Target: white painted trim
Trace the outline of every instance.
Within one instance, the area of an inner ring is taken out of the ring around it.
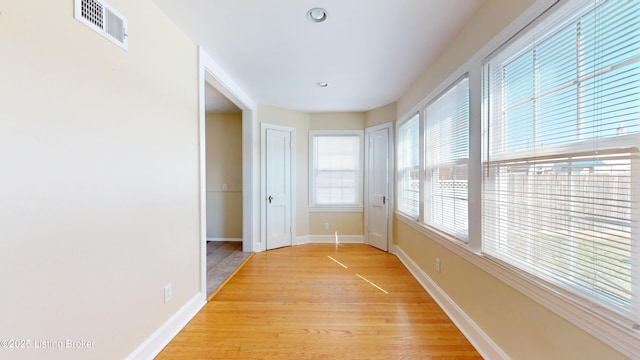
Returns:
[[[395,145],[395,129],[392,121],[371,127],[365,129],[364,170],[364,239],[365,243],[369,244],[368,233],[369,224],[367,211],[369,202],[368,189],[369,185],[368,180],[368,168],[369,148],[370,134],[381,129],[388,129],[388,143],[389,151],[387,159],[388,163],[388,172],[387,197],[388,201],[387,228],[387,251],[390,252],[393,246],[393,215],[395,207]]]
[[[308,209],[339,208],[362,208],[364,203],[364,193],[363,191],[365,163],[364,162],[366,149],[365,146],[365,134],[364,130],[310,130],[308,136],[308,194]],[[335,206],[336,205],[321,205],[315,204],[315,199],[316,195],[315,190],[315,177],[314,170],[316,164],[314,146],[314,138],[324,136],[359,136],[360,144],[360,160],[359,182],[361,185],[359,189],[360,198],[358,199],[358,203],[347,204]]]
[[[364,211],[364,207],[328,207],[316,206],[314,207],[308,207],[308,212],[316,212],[321,213],[319,212],[340,213],[363,213]]]
[[[200,293],[206,302],[206,296],[207,282],[206,277],[207,251],[206,247],[207,227],[206,203],[207,199],[206,178],[206,133],[205,86],[205,75],[206,71],[203,58],[205,55],[201,48],[199,51],[198,87],[199,107],[198,132],[199,180],[199,209],[200,217],[199,221],[200,229],[199,233],[200,251]]]
[[[207,237],[207,241],[216,242],[225,242],[223,241],[230,242],[241,242],[244,240],[241,238],[231,238],[213,237]]]
[[[601,341],[629,357],[634,358],[640,354],[640,324],[636,324],[615,314],[595,309],[596,306],[540,281],[507,265],[489,259],[481,254],[480,237],[480,182],[471,180],[481,177],[480,154],[482,136],[473,136],[481,131],[481,115],[478,109],[481,93],[481,75],[482,65],[486,58],[511,39],[517,37],[518,33],[547,12],[553,5],[566,2],[562,0],[538,0],[484,46],[412,108],[399,117],[398,123],[402,123],[418,113],[420,114],[420,145],[424,144],[423,114],[421,110],[448,86],[463,75],[469,72],[471,109],[470,138],[470,185],[469,192],[471,218],[469,232],[469,244],[467,245],[444,234],[433,231],[420,223],[396,211],[398,221],[408,225],[430,239],[448,249],[465,260],[490,274]],[[420,164],[424,163],[424,155],[421,151]],[[422,171],[420,183],[424,182]],[[420,207],[424,207],[422,197]]]
[[[438,304],[471,343],[482,356],[484,359],[511,359],[460,307],[403,251],[397,244],[393,250],[399,259],[422,286]]]
[[[261,219],[260,234],[260,248],[254,251],[262,251],[266,250],[266,241],[267,237],[266,230],[266,145],[266,130],[271,129],[283,131],[290,133],[291,149],[291,175],[290,183],[291,185],[291,200],[290,204],[291,208],[291,245],[294,245],[295,241],[297,211],[295,198],[297,189],[296,184],[296,177],[297,172],[296,167],[297,160],[296,155],[296,141],[297,137],[295,128],[286,126],[263,123],[261,123],[260,132],[260,148],[261,152],[260,159],[260,191],[261,195],[259,196],[260,202]]]
[[[397,221],[407,225],[429,239],[440,245],[516,290],[608,345],[627,356],[633,358],[640,354],[640,330],[633,328],[634,324],[613,314],[607,316],[602,313],[593,311],[589,308],[595,305],[576,297],[558,288],[551,288],[549,284],[543,283],[516,269],[492,260],[480,253],[474,252],[462,242],[450,238],[445,234],[435,232],[403,214],[396,212]]]
[[[299,236],[297,237],[294,245],[313,244],[336,244],[336,235],[305,235],[303,236]],[[363,235],[337,235],[338,239],[338,243],[349,244],[364,244],[364,239]]]
[[[307,244],[311,243],[310,238],[311,235],[305,235],[301,236],[297,236],[295,240],[296,240],[294,245],[300,245]]]
[[[258,198],[255,190],[258,186],[259,179],[258,164],[258,136],[257,105],[202,48],[199,48],[199,124],[200,200],[200,230],[201,248],[200,265],[201,271],[200,292],[204,300],[206,300],[206,200],[206,156],[205,125],[206,121],[205,100],[205,82],[208,83],[221,93],[242,110],[242,141],[243,183],[242,187],[243,197],[243,251],[252,252],[257,246],[259,234],[254,230],[259,228],[259,212]]]
[[[125,358],[128,360],[141,360],[152,359],[159,354],[162,350],[179,332],[203,307],[206,303],[205,296],[199,293],[190,300],[163,324],[148,338],[130,354]]]

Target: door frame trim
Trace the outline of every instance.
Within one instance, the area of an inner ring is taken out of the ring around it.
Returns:
[[[250,252],[255,251],[258,233],[254,229],[258,228],[258,199],[255,193],[258,186],[258,147],[254,145],[258,140],[257,105],[207,53],[203,48],[199,47],[198,52],[198,92],[199,98],[198,107],[199,111],[198,130],[199,184],[200,216],[199,220],[200,230],[199,238],[200,246],[200,292],[202,299],[207,300],[206,283],[207,279],[206,242],[206,140],[205,127],[206,121],[205,98],[205,83],[209,84],[242,110],[242,148],[243,232],[243,251]]]
[[[376,131],[383,129],[388,129],[388,143],[389,147],[388,160],[388,186],[387,190],[388,206],[387,220],[388,224],[387,229],[387,252],[392,252],[394,239],[393,238],[393,215],[395,207],[395,198],[393,189],[395,188],[394,164],[395,156],[395,147],[394,122],[389,122],[367,128],[365,129],[364,170],[364,242],[369,245],[369,219],[368,221],[369,198],[368,194],[369,188],[369,168],[368,164],[369,158],[369,143],[371,134]]]
[[[265,123],[261,123],[260,150],[261,154],[260,159],[260,196],[256,197],[260,200],[260,210],[261,214],[260,219],[260,238],[258,244],[259,249],[255,249],[255,251],[262,251],[266,250],[266,164],[266,133],[267,129],[271,129],[289,132],[291,141],[290,164],[291,164],[290,181],[291,187],[290,191],[291,223],[291,247],[295,243],[296,235],[296,176],[296,129],[292,127]]]

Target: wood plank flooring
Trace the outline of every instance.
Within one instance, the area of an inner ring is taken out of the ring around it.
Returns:
[[[482,359],[473,347],[395,256],[365,245],[308,244],[258,253],[245,264],[155,359]]]

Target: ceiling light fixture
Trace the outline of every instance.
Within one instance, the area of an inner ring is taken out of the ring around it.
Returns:
[[[317,82],[317,86],[322,87],[323,87],[323,88],[328,86],[328,83],[326,82]]]
[[[328,17],[328,13],[325,9],[321,8],[313,8],[307,12],[307,18],[310,22],[315,23],[322,23],[326,21]]]

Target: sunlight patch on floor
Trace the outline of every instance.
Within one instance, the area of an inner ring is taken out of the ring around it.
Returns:
[[[388,292],[376,284],[372,282],[366,278],[357,273],[356,274],[357,276],[366,282],[378,289],[386,294],[389,294],[389,292]]]
[[[330,256],[327,256],[327,257],[341,266],[346,269],[348,268],[348,267],[340,262],[334,258]]]

